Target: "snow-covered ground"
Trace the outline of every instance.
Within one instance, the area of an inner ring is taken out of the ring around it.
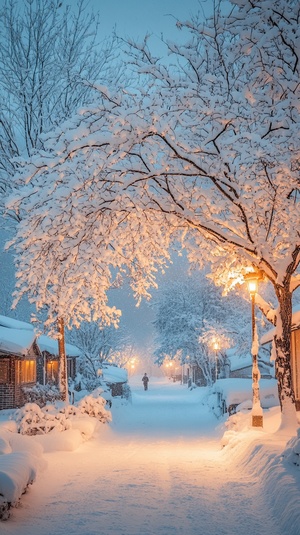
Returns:
[[[56,445],[62,449],[57,452],[54,439],[45,437],[43,459],[47,463],[40,465],[36,481],[22,498],[19,507],[13,509],[9,521],[0,523],[0,533],[4,535],[116,535],[284,535],[300,535],[300,511],[299,507],[300,477],[299,468],[281,458],[288,437],[273,435],[279,424],[278,408],[272,408],[264,414],[264,430],[251,430],[249,414],[232,417],[233,425],[226,432],[225,419],[218,420],[201,400],[205,401],[206,388],[190,390],[164,378],[150,379],[149,391],[143,392],[141,377],[131,379],[132,403],[125,403],[115,400],[112,407],[113,419],[112,424],[100,424],[92,437],[73,451],[65,451],[62,438]],[[38,437],[24,437],[35,442]]]

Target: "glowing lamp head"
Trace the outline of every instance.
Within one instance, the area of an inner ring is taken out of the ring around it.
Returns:
[[[244,275],[245,282],[247,283],[248,289],[250,296],[254,296],[258,291],[258,282],[263,280],[263,274],[261,270],[256,270],[258,271],[250,272]]]
[[[248,288],[250,295],[253,295],[257,293],[258,289],[258,281],[254,279],[252,280],[248,280]]]

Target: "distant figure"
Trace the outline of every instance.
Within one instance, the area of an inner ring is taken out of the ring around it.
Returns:
[[[148,390],[148,385],[149,379],[147,375],[147,373],[145,373],[142,379],[143,385],[144,385],[144,389],[145,391]]]

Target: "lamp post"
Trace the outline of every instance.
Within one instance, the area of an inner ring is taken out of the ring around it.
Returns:
[[[218,352],[220,348],[220,345],[218,341],[216,340],[214,340],[213,345],[213,347],[215,351],[215,381],[217,381],[218,377]]]
[[[258,282],[263,279],[262,272],[258,270],[258,271],[247,273],[244,277],[247,283],[249,292],[251,299],[252,330],[252,346],[251,350],[252,356],[252,379],[253,381],[252,386],[253,392],[252,415],[252,427],[263,427],[263,413],[260,402],[259,384],[260,376],[260,372],[258,366],[258,340],[256,328],[255,315],[255,296],[258,291]]]

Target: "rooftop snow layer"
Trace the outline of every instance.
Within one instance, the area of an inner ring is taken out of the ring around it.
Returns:
[[[39,347],[41,351],[46,351],[54,355],[58,355],[58,341],[49,337],[45,335],[41,335],[40,337],[39,335],[37,342]],[[75,357],[79,356],[81,352],[80,349],[75,346],[70,344],[66,344],[65,349],[66,347],[66,352],[67,356],[74,357]]]
[[[114,366],[105,366],[102,371],[102,375],[103,379],[105,382],[114,383],[122,383],[127,381],[128,379],[128,375],[127,370]]]
[[[33,330],[17,329],[0,326],[0,351],[7,353],[12,353],[18,355],[26,355],[28,351],[32,345],[35,339],[35,335]]]

